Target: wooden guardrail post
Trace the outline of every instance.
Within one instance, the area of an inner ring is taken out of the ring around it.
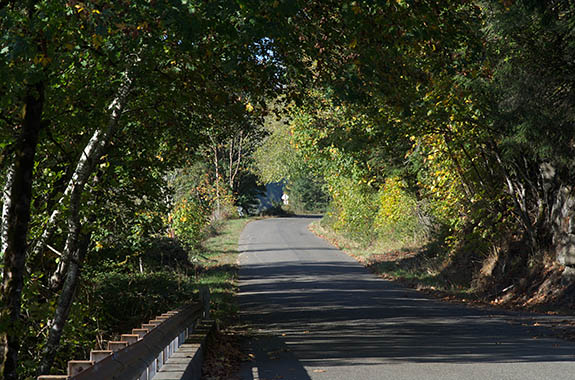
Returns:
[[[124,341],[128,343],[128,345],[136,343],[140,338],[141,337],[137,334],[122,334],[121,337],[121,341]]]
[[[95,364],[94,363],[94,362],[90,360],[70,360],[72,361],[68,361],[68,376],[74,376],[80,373]]]
[[[127,347],[128,346],[128,342],[124,341],[109,341],[107,345],[107,350],[109,350],[115,352],[119,351]]]
[[[150,330],[147,329],[141,328],[137,329],[132,329],[132,334],[138,335],[140,339],[144,337],[146,333]]]
[[[113,353],[113,351],[109,350],[92,350],[90,353],[90,360],[96,363],[100,361]]]
[[[207,319],[209,319],[210,315],[210,292],[208,287],[203,285],[200,289],[200,302],[202,303],[203,307],[203,317]]]

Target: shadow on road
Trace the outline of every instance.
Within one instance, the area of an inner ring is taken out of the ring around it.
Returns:
[[[304,219],[321,219],[323,216],[323,214],[296,214],[292,216],[293,218]]]
[[[361,266],[339,261],[316,263],[303,261],[295,263],[248,265],[242,268],[241,276],[240,301],[242,317],[255,328],[271,332],[282,345],[286,344],[305,366],[335,366],[359,364],[363,365],[398,362],[428,363],[433,362],[460,363],[572,361],[575,357],[574,345],[567,342],[563,343],[549,337],[543,328],[522,326],[512,313],[496,312],[443,303],[425,297],[417,292],[373,277]],[[308,377],[293,377],[300,380]]]
[[[311,380],[306,370],[301,363],[293,354],[285,343],[281,338],[271,335],[251,335],[243,345],[252,359],[248,364],[244,366],[242,372],[239,374],[242,380],[270,380],[274,379],[291,380]]]

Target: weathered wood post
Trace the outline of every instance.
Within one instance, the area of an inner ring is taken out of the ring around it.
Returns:
[[[209,319],[210,313],[210,291],[208,287],[207,286],[203,286],[201,287],[200,288],[200,301],[203,306],[203,318],[208,319]]]

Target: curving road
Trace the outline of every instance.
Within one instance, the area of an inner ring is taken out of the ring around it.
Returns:
[[[319,379],[340,380],[387,379],[399,380],[500,379],[575,379],[575,344],[552,338],[547,329],[524,326],[526,315],[483,310],[436,301],[414,291],[376,277],[351,258],[309,232],[307,226],[313,218],[278,218],[256,221],[248,224],[240,239],[240,302],[241,318],[251,330],[251,338],[244,343],[253,360],[245,363],[239,374],[244,380],[296,380]]]

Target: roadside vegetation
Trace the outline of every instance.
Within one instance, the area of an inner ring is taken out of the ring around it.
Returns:
[[[238,271],[239,267],[238,250],[238,243],[240,235],[245,225],[251,221],[251,218],[244,218],[240,219],[231,219],[224,222],[213,235],[209,237],[203,244],[205,251],[201,261],[201,271],[198,279],[199,284],[204,284],[210,287],[212,298],[212,318],[218,321],[221,327],[225,328],[237,321],[238,306],[234,297],[237,290]]]
[[[179,174],[173,174],[177,187],[170,187],[175,199],[169,214],[164,218],[158,218],[154,227],[163,232],[151,235],[143,235],[138,247],[142,251],[98,239],[96,254],[85,258],[79,285],[53,366],[53,373],[65,373],[68,360],[87,358],[91,349],[105,349],[108,340],[117,340],[120,335],[162,313],[198,299],[200,289],[205,286],[210,290],[212,317],[221,326],[227,326],[236,317],[237,307],[233,299],[237,277],[237,242],[242,229],[250,218],[237,218],[237,209],[224,194],[219,199],[204,194],[215,190],[194,186],[191,192],[187,186],[179,187],[183,183],[193,182],[189,175],[184,178]],[[42,294],[42,277],[31,279],[24,297],[29,328],[37,333],[24,340],[27,348],[20,356],[30,372],[23,372],[24,376],[33,377],[37,363],[42,333],[47,329],[44,320],[55,305],[45,304],[29,308],[27,304]]]
[[[203,244],[206,253],[203,266],[204,270],[200,276],[199,282],[208,286],[212,293],[212,318],[216,320],[218,328],[207,347],[202,370],[204,380],[217,380],[232,379],[245,357],[242,353],[239,339],[246,332],[238,330],[238,316],[239,311],[236,297],[239,265],[238,250],[238,242],[243,228],[254,218],[245,218],[243,219],[232,219],[223,223],[217,233],[207,239]]]

